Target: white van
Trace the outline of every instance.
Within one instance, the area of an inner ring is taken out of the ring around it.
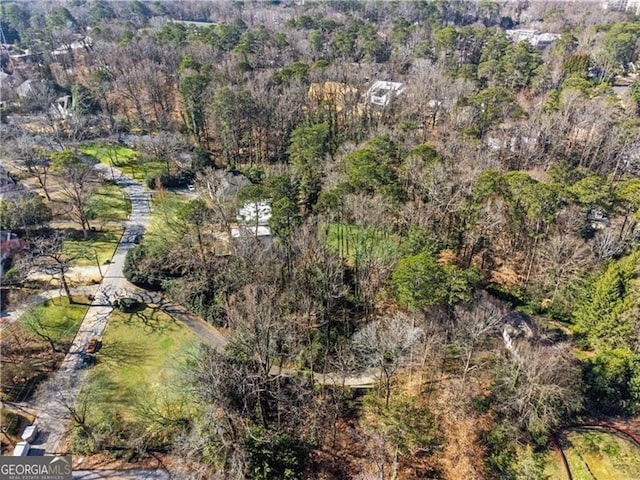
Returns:
[[[27,441],[22,441],[17,443],[15,449],[14,447],[13,456],[27,456],[30,449],[30,445]]]

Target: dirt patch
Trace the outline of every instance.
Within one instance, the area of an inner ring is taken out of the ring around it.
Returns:
[[[38,385],[53,371],[57,368],[66,355],[62,352],[55,352],[44,342],[28,332],[19,323],[14,323],[5,328],[0,339],[0,348],[2,352],[1,371],[2,395],[4,399],[11,401],[22,401],[28,399],[33,393]]]
[[[133,463],[115,459],[105,454],[96,454],[94,455],[74,455],[72,458],[74,470],[122,470],[145,469],[166,469],[172,471],[177,469],[181,463],[181,459],[167,454],[151,454],[144,458]],[[62,451],[67,451],[68,443],[66,442],[61,446]]]
[[[63,322],[58,325],[48,325],[46,320],[42,317],[43,313],[33,314],[33,327],[27,328],[20,322],[13,323],[5,327],[0,333],[0,350],[3,354],[0,358],[0,394],[3,401],[23,401],[30,398],[39,384],[43,382],[51,372],[57,370],[64,359],[73,339],[76,327],[66,321],[72,317],[65,316]],[[77,311],[75,315],[83,315],[82,311]],[[81,297],[81,301],[86,302],[87,298]]]

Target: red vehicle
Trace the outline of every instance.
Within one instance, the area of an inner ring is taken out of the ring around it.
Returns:
[[[85,351],[88,354],[95,354],[100,349],[101,345],[101,343],[99,339],[95,337],[93,337],[89,341]]]

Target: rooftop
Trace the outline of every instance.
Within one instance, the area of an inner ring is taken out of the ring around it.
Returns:
[[[381,106],[387,106],[393,97],[401,94],[406,90],[403,84],[398,82],[382,81],[379,80],[374,83],[367,92],[367,98],[370,103]]]
[[[262,226],[267,226],[272,213],[270,202],[267,200],[261,200],[263,201],[246,203],[238,211],[237,219],[240,224],[255,226],[255,225]]]

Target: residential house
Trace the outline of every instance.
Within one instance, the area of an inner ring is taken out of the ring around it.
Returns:
[[[405,91],[405,87],[402,83],[386,81],[376,81],[367,92],[366,97],[369,103],[383,107],[386,107],[394,97],[401,95]]]
[[[255,238],[262,241],[270,242],[272,237],[272,233],[268,224],[272,214],[271,206],[269,200],[264,200],[257,202],[247,202],[238,210],[237,217],[238,225],[230,228],[230,241],[249,238]]]

